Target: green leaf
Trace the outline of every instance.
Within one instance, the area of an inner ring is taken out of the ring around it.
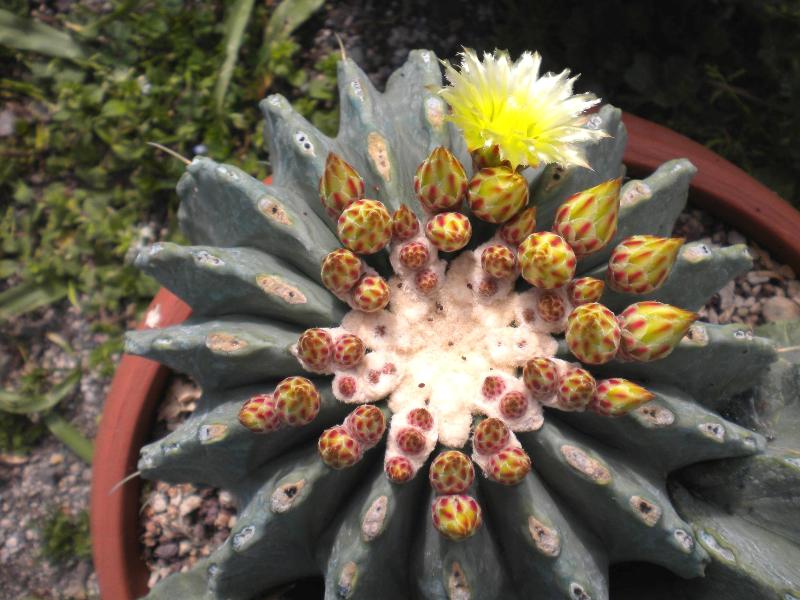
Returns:
[[[243,40],[245,30],[253,8],[254,0],[237,0],[232,7],[224,25],[225,39],[225,59],[218,75],[214,93],[214,100],[218,112],[222,112],[225,94],[229,85],[238,56],[239,50]]]
[[[287,37],[296,29],[305,22],[324,4],[324,0],[283,0],[276,8],[272,14],[268,23],[265,29],[264,36],[265,45],[282,38]]]
[[[87,463],[91,464],[94,452],[94,445],[92,441],[88,439],[78,430],[61,416],[54,412],[48,412],[44,418],[44,422],[52,434],[74,452],[76,455]]]
[[[86,54],[81,45],[74,41],[72,37],[66,33],[34,20],[21,18],[6,10],[0,9],[0,44],[20,50],[31,51],[55,57],[76,60],[85,58]]]
[[[129,107],[124,101],[117,99],[112,99],[105,103],[102,108],[101,115],[107,117],[116,117],[124,115],[129,112]]]
[[[67,294],[67,288],[61,283],[52,283],[48,285],[41,285],[33,281],[27,281],[0,293],[0,321],[6,321],[60,300]]]
[[[5,390],[0,391],[0,410],[15,414],[30,414],[47,410],[53,407],[70,394],[82,378],[80,369],[76,369],[61,382],[57,384],[46,394],[26,394]]]

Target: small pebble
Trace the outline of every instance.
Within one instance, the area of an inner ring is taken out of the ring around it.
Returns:
[[[800,305],[788,298],[776,296],[765,301],[763,305],[763,314],[765,319],[770,322],[794,319],[800,318]]]
[[[181,517],[184,517],[196,510],[202,504],[202,500],[199,496],[193,495],[184,499],[180,504],[179,513]]]

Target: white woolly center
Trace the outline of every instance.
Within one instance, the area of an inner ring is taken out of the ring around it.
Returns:
[[[489,300],[484,301],[473,292],[476,273],[481,272],[476,252],[464,252],[450,263],[443,285],[429,297],[421,296],[414,287],[413,277],[390,279],[391,302],[387,310],[371,313],[352,311],[343,319],[342,327],[361,338],[380,360],[392,362],[397,367],[388,401],[389,408],[396,414],[417,407],[425,407],[434,415],[440,443],[452,447],[462,447],[468,439],[474,414],[493,414],[497,409],[482,396],[483,380],[490,375],[500,375],[511,384],[507,389],[524,391],[524,387],[512,383],[517,371],[526,361],[535,356],[553,356],[557,347],[556,340],[529,317],[533,299],[530,294],[518,294],[503,288]],[[542,425],[542,407],[529,396],[529,412],[508,426],[517,431],[537,429]],[[363,402],[378,399],[360,396],[351,400]],[[348,373],[362,380],[360,373]]]

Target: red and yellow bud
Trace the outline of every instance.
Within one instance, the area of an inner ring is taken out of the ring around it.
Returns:
[[[417,288],[422,294],[427,295],[433,292],[439,284],[439,278],[436,272],[431,269],[424,269],[416,274],[415,279],[415,283]]]
[[[666,238],[648,235],[635,235],[625,239],[615,247],[608,262],[607,282],[614,291],[636,294],[647,294],[659,288],[666,280],[674,265],[684,238]]]
[[[524,393],[517,391],[512,391],[507,393],[501,398],[499,406],[500,412],[504,418],[513,420],[521,418],[527,411],[530,404],[527,397]]]
[[[539,297],[537,304],[537,311],[541,319],[550,323],[555,323],[560,321],[566,315],[566,304],[563,298],[557,293],[550,291],[544,291]]]
[[[351,398],[355,394],[357,387],[357,383],[355,378],[350,375],[338,378],[337,389],[340,395],[346,398]]]
[[[352,334],[344,334],[338,338],[333,347],[333,360],[340,366],[346,368],[351,368],[360,363],[365,353],[365,346],[362,340],[358,337]]]
[[[475,474],[474,467],[471,460],[464,454],[458,451],[446,451],[439,454],[432,463],[429,470],[429,480],[434,490],[439,494],[459,494],[465,492],[473,482]]]
[[[365,193],[365,183],[354,168],[334,153],[329,153],[326,160],[324,171],[319,183],[319,189],[320,199],[328,215],[336,219],[352,202],[362,199]]]
[[[598,381],[595,399],[589,406],[592,411],[605,416],[621,416],[654,399],[654,394],[641,386],[625,379],[617,378],[604,380]]]
[[[344,248],[339,248],[328,254],[323,260],[321,268],[321,279],[326,288],[338,295],[342,295],[350,291],[357,283],[361,275],[363,266],[361,260],[352,252]]]
[[[338,425],[324,431],[321,435],[318,441],[318,451],[324,463],[334,469],[341,469],[353,466],[361,459],[363,454],[359,442],[342,426]]]
[[[476,172],[484,168],[497,167],[501,166],[511,168],[510,161],[502,159],[501,152],[499,145],[491,145],[489,146],[483,146],[475,149],[470,152],[473,165],[473,170]]]
[[[468,218],[463,214],[456,212],[447,212],[436,215],[429,220],[426,226],[426,236],[437,249],[444,252],[452,252],[460,250],[466,246],[469,242],[472,234],[472,228]]]
[[[507,243],[513,246],[517,246],[531,234],[534,233],[536,224],[536,207],[529,207],[522,210],[501,226],[498,231],[501,238]]]
[[[457,158],[447,149],[441,146],[433,150],[429,156],[419,165],[414,178],[414,189],[422,205],[430,212],[448,211],[457,208],[462,201],[467,190],[467,178],[463,167]]]
[[[606,181],[569,197],[557,210],[553,230],[564,238],[572,247],[578,257],[598,251],[610,242],[616,232],[619,209],[621,178]]]
[[[417,235],[420,229],[419,220],[413,212],[407,205],[404,204],[392,214],[392,232],[395,239],[402,241],[409,239]]]
[[[376,406],[369,404],[359,406],[347,416],[345,422],[345,427],[359,444],[366,447],[371,447],[378,443],[382,437],[386,429],[386,421],[383,412]]]
[[[275,406],[274,400],[272,394],[261,394],[252,397],[244,402],[239,412],[238,418],[240,423],[249,430],[255,433],[268,433],[276,430],[282,426],[280,415]]]
[[[284,379],[277,386],[273,395],[276,408],[280,415],[282,422],[288,425],[297,427],[306,425],[314,420],[319,412],[320,406],[320,395],[313,383],[304,377],[292,376]]]
[[[407,416],[407,423],[424,431],[429,431],[433,429],[434,422],[432,414],[426,408],[417,408],[410,410]]]
[[[433,524],[438,531],[453,541],[460,541],[471,537],[481,525],[482,515],[480,507],[475,499],[468,495],[459,494],[453,495],[440,496],[434,499],[431,508]]]
[[[566,336],[566,342],[571,352],[581,361],[588,364],[603,364],[613,359],[619,349],[620,341],[620,328],[615,316],[609,309],[597,302],[577,306],[570,314],[567,321]]]
[[[571,303],[576,306],[592,302],[598,302],[602,296],[604,290],[605,284],[602,280],[591,277],[583,277],[572,280],[568,287],[568,295]]]
[[[350,204],[339,216],[337,224],[337,230],[339,238],[346,247],[355,253],[364,254],[373,254],[381,250],[390,242],[392,234],[392,218],[388,211],[382,203],[376,200],[357,200]]]
[[[518,260],[520,265],[522,277],[529,283],[534,286],[545,289],[558,288],[568,283],[574,275],[576,266],[576,256],[571,247],[558,235],[548,232],[538,232],[528,236],[518,247]]]
[[[483,169],[477,172],[469,183],[468,192],[468,205],[476,217],[487,222],[497,224],[506,222],[522,210],[528,202],[528,187],[527,182],[523,176],[507,167],[494,167]]]
[[[567,411],[583,411],[593,401],[596,390],[596,381],[587,371],[581,368],[571,368],[561,379],[558,387],[557,398],[557,408]]]
[[[625,358],[642,362],[647,362],[663,358],[670,354],[687,332],[692,323],[699,317],[696,313],[655,301],[646,301],[630,305],[618,317],[621,330],[621,338],[620,351]]]
[[[396,434],[396,442],[401,451],[409,455],[418,455],[425,449],[426,441],[424,435],[414,428],[410,427],[400,429]]]
[[[306,364],[313,369],[318,370],[324,370],[328,365],[331,359],[333,351],[333,342],[331,337],[325,329],[315,328],[307,329],[300,337],[297,346],[297,353],[299,358]]]
[[[477,453],[487,455],[497,453],[508,445],[510,438],[510,430],[500,419],[494,418],[488,418],[481,421],[475,428],[472,438],[473,447]]]
[[[542,357],[536,357],[526,362],[523,368],[523,381],[526,387],[535,399],[545,399],[555,394],[559,383],[558,373],[554,362],[548,358]]]
[[[421,242],[410,242],[402,246],[399,252],[399,262],[406,268],[412,270],[419,270],[427,264],[430,254],[427,246]]]
[[[507,448],[493,455],[489,461],[485,471],[488,478],[498,483],[506,485],[518,485],[531,470],[531,461],[528,455],[522,448],[517,447],[515,448]]]
[[[481,254],[481,268],[490,276],[500,279],[511,277],[516,271],[516,258],[513,252],[507,247],[503,245],[498,244],[486,247]]]
[[[506,390],[506,385],[502,377],[494,376],[487,376],[483,382],[481,390],[484,397],[491,400],[498,398]]]
[[[389,303],[390,297],[390,290],[388,284],[382,277],[375,275],[370,275],[362,277],[355,287],[352,294],[352,300],[358,310],[365,312],[375,312],[382,309]]]
[[[410,460],[402,456],[394,456],[394,457],[387,459],[384,464],[384,471],[391,482],[399,484],[405,483],[413,477],[414,473],[414,469]]]

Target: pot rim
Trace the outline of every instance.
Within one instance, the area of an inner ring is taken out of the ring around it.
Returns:
[[[142,557],[138,519],[142,479],[135,478],[113,491],[114,486],[135,470],[139,451],[147,436],[170,371],[167,367],[140,357],[123,355],[112,381],[96,437],[90,500],[90,521],[93,558],[102,597],[117,600],[134,600],[146,594],[149,574]],[[632,172],[639,174],[651,172],[664,162],[677,157],[687,157],[699,170],[690,184],[695,204],[735,227],[800,273],[800,212],[768,188],[734,165],[707,148],[665,127],[627,113],[622,113],[628,139],[623,161]],[[191,308],[163,287],[155,296],[137,329],[164,327],[180,323],[191,315]]]

